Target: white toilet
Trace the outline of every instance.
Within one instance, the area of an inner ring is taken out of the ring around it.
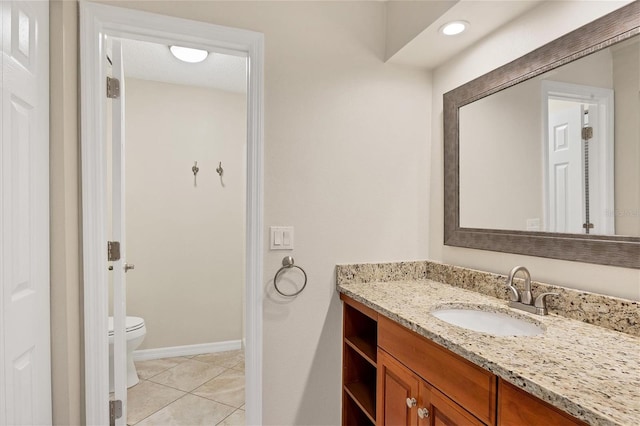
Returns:
[[[127,382],[127,389],[137,384],[139,380],[133,359],[133,351],[138,348],[144,339],[146,333],[146,329],[144,319],[139,317],[126,317],[126,330]],[[109,317],[109,386],[110,392],[114,391],[113,375],[114,363],[113,358],[114,330],[114,321],[113,317]]]

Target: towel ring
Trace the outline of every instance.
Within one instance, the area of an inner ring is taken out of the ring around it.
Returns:
[[[277,292],[281,295],[287,297],[291,297],[295,296],[299,294],[303,291],[307,284],[307,275],[303,268],[294,264],[294,259],[290,256],[285,256],[282,261],[282,266],[276,273],[274,277],[274,286]],[[287,269],[291,269],[292,268],[297,268],[303,273],[304,277],[304,283],[302,287],[297,291],[291,294],[287,294],[282,292],[278,287],[277,282],[279,274],[283,271]]]

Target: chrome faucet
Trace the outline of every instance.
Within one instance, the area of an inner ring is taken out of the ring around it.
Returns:
[[[531,277],[527,268],[523,266],[516,266],[509,273],[506,283],[510,291],[510,299],[509,306],[513,308],[522,310],[539,315],[547,315],[548,311],[546,301],[546,297],[552,295],[559,296],[555,293],[549,292],[541,294],[534,301],[531,289]],[[520,292],[514,285],[513,280],[516,274],[521,271],[524,275],[524,291]]]
[[[532,298],[531,287],[531,279],[530,274],[527,268],[523,266],[515,266],[510,272],[507,279],[507,284],[511,291],[512,295],[511,300],[521,302],[524,304],[531,305]],[[516,275],[519,271],[522,271],[524,275],[524,290],[521,294],[517,289],[513,284],[513,280]]]

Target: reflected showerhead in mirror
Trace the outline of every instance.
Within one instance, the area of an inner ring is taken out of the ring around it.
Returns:
[[[191,63],[198,63],[204,61],[208,57],[209,53],[205,50],[191,48],[172,45],[169,48],[174,57],[184,62]]]

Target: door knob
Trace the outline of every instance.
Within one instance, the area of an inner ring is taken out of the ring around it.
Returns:
[[[124,265],[124,271],[126,272],[131,269],[135,269],[135,265],[134,264],[130,264],[126,263]]]
[[[415,398],[407,398],[406,401],[407,406],[410,408],[416,406],[417,402]]]
[[[420,419],[423,419],[428,418],[430,413],[429,412],[427,408],[419,408],[418,411],[418,415]]]

